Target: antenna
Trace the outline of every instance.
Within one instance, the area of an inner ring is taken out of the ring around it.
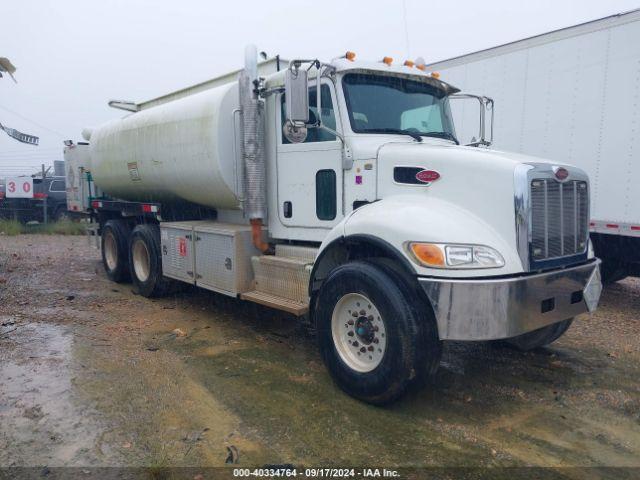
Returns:
[[[405,36],[406,48],[406,57],[410,59],[410,49],[409,36],[407,22],[407,15],[406,0],[402,0],[403,16],[403,20]]]

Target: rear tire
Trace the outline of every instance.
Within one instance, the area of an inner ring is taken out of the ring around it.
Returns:
[[[72,217],[66,207],[62,206],[57,208],[54,215],[54,219],[56,222],[65,221],[72,221]]]
[[[109,279],[115,282],[120,283],[129,280],[129,261],[128,248],[130,232],[130,227],[124,220],[108,220],[102,228],[101,237],[101,248],[103,265]]]
[[[132,232],[129,244],[129,262],[132,279],[136,293],[146,297],[158,297],[164,295],[168,289],[171,282],[163,277],[160,240],[160,228],[156,225],[142,224],[136,226]]]
[[[522,351],[527,351],[542,347],[550,344],[559,338],[568,330],[572,323],[573,319],[572,317],[571,319],[565,320],[509,339],[504,340],[504,342]]]
[[[337,385],[351,396],[372,404],[381,405],[390,403],[400,398],[413,383],[420,382],[428,373],[436,370],[441,354],[441,343],[438,338],[433,317],[417,310],[412,305],[420,305],[393,275],[373,264],[359,261],[342,265],[331,272],[319,292],[317,302],[316,325],[320,351],[325,364]]]

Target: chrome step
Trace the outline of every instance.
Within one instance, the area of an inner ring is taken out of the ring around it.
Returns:
[[[297,316],[304,316],[308,311],[308,302],[304,303],[299,302],[286,298],[259,291],[250,291],[252,292],[247,292],[240,295],[241,299],[254,302],[268,307],[284,311],[291,313]]]

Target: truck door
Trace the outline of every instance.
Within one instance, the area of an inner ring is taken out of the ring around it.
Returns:
[[[337,224],[343,216],[342,195],[343,182],[342,177],[342,144],[339,138],[324,129],[310,128],[306,139],[303,143],[292,144],[284,137],[282,129],[285,118],[284,93],[279,98],[280,107],[277,111],[277,124],[281,128],[276,128],[278,200],[278,214],[280,222],[287,227],[330,228]],[[340,131],[339,116],[335,108],[336,103],[335,94],[332,84],[324,82],[321,87],[322,123],[335,131]],[[309,109],[317,116],[316,86],[309,88]]]

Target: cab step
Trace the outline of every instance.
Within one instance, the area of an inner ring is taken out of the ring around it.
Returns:
[[[285,257],[292,258],[305,261],[306,262],[312,264],[314,263],[318,250],[317,248],[294,245],[281,244],[277,244],[275,248],[275,257]]]
[[[304,316],[308,311],[308,302],[304,303],[298,302],[290,299],[267,293],[253,290],[253,291],[244,293],[240,295],[241,299],[254,302],[268,307],[288,312],[297,316]]]
[[[261,255],[252,257],[251,262],[253,267],[255,291],[287,299],[300,304],[304,304],[308,303],[308,287],[312,266],[312,262],[299,258]]]

